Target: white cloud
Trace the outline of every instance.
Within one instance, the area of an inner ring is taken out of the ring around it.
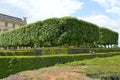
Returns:
[[[120,7],[120,0],[91,0],[97,2],[98,3],[102,6],[108,8],[116,6]]]
[[[118,32],[119,34],[119,47],[120,45],[120,26],[119,22],[120,24],[120,19],[118,18],[119,19],[111,19],[108,17],[104,15],[93,15],[95,16],[91,16],[87,18],[82,18],[88,21],[90,21],[97,24],[101,26],[104,26],[109,28],[113,30]],[[119,18],[120,15],[120,0],[91,0],[97,2],[97,3],[106,9],[104,10],[108,13],[113,13],[118,15]]]
[[[30,22],[33,21],[34,21],[47,18],[50,17],[55,17],[68,16],[72,14],[77,10],[82,8],[83,2],[81,2],[78,0],[2,0],[0,3],[3,4],[14,6],[16,9],[19,9],[25,13],[26,14],[22,14],[25,15],[27,18],[28,16],[28,18]],[[9,13],[11,13],[10,10]],[[9,7],[8,8],[9,10]]]
[[[110,9],[105,11],[108,12],[109,12],[117,14],[120,16],[120,7],[113,7]]]
[[[120,16],[120,0],[91,0],[97,2],[98,3],[103,7],[105,8],[106,12],[109,12],[114,13]]]
[[[101,26],[105,27],[103,26],[110,28],[111,29],[118,30],[115,28],[119,28],[120,24],[118,24],[119,22],[119,20],[113,20],[108,17],[104,15],[94,15],[92,16],[87,17],[85,18],[81,18],[83,19],[91,22],[97,24],[97,25]]]

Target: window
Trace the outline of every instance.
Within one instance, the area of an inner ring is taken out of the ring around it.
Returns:
[[[13,29],[15,26],[15,24],[13,24]]]
[[[5,24],[6,28],[8,25],[8,23],[6,21]]]

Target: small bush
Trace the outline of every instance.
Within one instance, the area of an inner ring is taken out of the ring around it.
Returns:
[[[120,80],[120,77],[118,76],[111,75],[111,76],[106,77],[102,77],[102,80]]]
[[[34,56],[35,54],[35,52],[31,50],[13,50],[9,51],[11,50],[8,50],[4,51],[0,51],[0,56]]]

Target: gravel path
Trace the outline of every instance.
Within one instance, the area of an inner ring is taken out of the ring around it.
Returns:
[[[98,79],[94,79],[89,77],[84,74],[77,72],[78,71],[83,70],[87,67],[82,66],[72,67],[60,66],[62,67],[53,67],[41,69],[35,70],[24,71],[16,74],[15,75],[11,75],[8,77],[0,80],[100,80]]]

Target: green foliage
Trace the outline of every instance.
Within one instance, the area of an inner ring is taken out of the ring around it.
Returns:
[[[94,54],[96,55],[89,54],[69,55],[60,55],[56,56],[58,55],[50,56],[43,56],[39,57],[31,56],[7,56],[3,57],[5,56],[0,56],[0,78],[6,77],[7,76],[11,74],[12,72],[12,74],[22,71],[36,69],[44,67],[52,66],[56,64],[61,64],[69,62],[82,60],[87,59],[91,59],[97,57],[108,57],[118,55],[120,55],[120,53],[110,53],[108,54]]]
[[[86,54],[84,53],[90,53],[90,51],[94,51],[96,53],[103,53],[116,52],[120,52],[120,48],[63,48],[56,47],[52,48],[42,48],[34,49],[28,50],[30,49],[22,50],[1,50],[0,52],[0,56],[39,56],[43,55],[41,56],[46,55],[60,55],[65,54],[63,55],[72,54],[84,54],[82,53]]]
[[[85,43],[93,43],[100,38],[99,37],[98,35],[99,33],[99,28],[98,26],[88,22],[81,20],[76,19],[78,18],[68,17],[63,17],[62,19],[61,17],[62,25],[62,30],[65,32],[60,36],[60,40],[59,41],[63,44],[65,45],[66,44],[69,46],[76,46],[80,47],[79,46],[84,44]]]
[[[118,45],[118,36],[119,34],[118,33],[106,28],[100,28],[100,35],[99,39],[98,44],[104,45],[106,48],[106,45],[114,45],[112,44],[117,45]]]
[[[99,31],[99,27],[97,25],[81,20],[78,19],[73,17],[64,17],[62,18],[52,18],[41,21],[36,22],[31,24],[26,25],[16,29],[5,32],[0,34],[0,46],[3,47],[15,47],[19,46],[40,47],[58,46],[62,46],[66,45],[71,46],[69,45],[75,46],[79,46],[84,44],[85,43],[93,43],[98,40],[99,36],[98,37]]]
[[[34,50],[10,50],[12,51],[8,50],[4,51],[6,50],[1,50],[0,52],[0,56],[34,56],[35,54]]]
[[[47,47],[64,46],[76,46],[78,47],[86,45],[86,48],[89,44],[89,47],[92,47],[97,43],[101,45],[109,45],[118,44],[118,33],[110,30],[106,28],[98,28],[100,27],[92,23],[77,19],[78,18],[70,17],[63,17],[61,18],[51,18],[41,21],[36,22],[31,24],[26,25],[19,28],[4,32],[0,34],[0,46],[3,47],[19,47],[17,46],[26,47]]]
[[[114,66],[114,64],[110,66],[92,66],[88,68],[83,72],[86,73],[88,76],[101,79],[105,77],[110,77],[110,76],[112,77],[112,76],[120,77],[120,69],[119,66]],[[107,79],[103,79],[103,80],[107,80]],[[115,80],[119,80],[119,79],[115,79]],[[110,79],[110,80],[112,80]],[[114,79],[113,79],[114,80]]]
[[[41,49],[42,51],[42,55],[51,55],[64,54],[68,54],[68,48],[45,48]],[[39,50],[39,49],[38,48],[38,50]]]
[[[64,54],[77,54],[90,53],[90,51],[94,51],[96,53],[103,53],[116,52],[120,52],[120,48],[59,48],[55,47],[57,48],[45,48],[39,49],[37,50],[41,50],[43,56],[44,55],[51,55]]]

